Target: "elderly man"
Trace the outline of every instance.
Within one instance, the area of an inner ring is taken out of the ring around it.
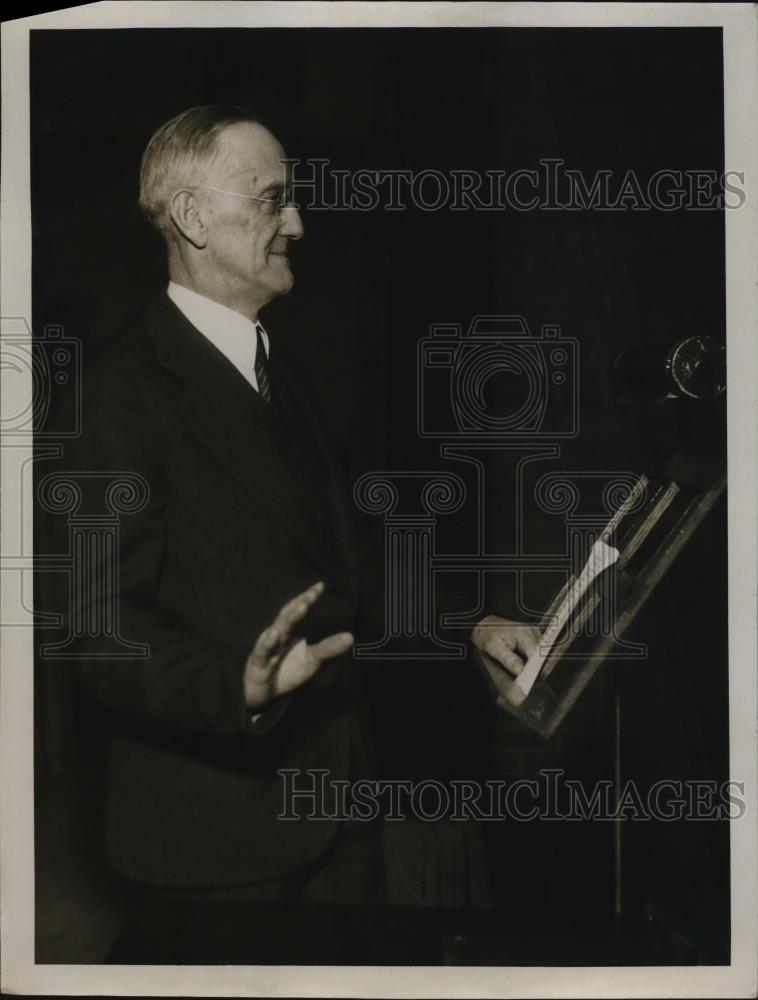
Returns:
[[[107,846],[112,866],[134,884],[194,898],[221,893],[244,898],[356,902],[381,898],[380,856],[372,826],[333,819],[283,821],[281,769],[324,769],[331,781],[350,780],[370,773],[371,741],[351,650],[360,589],[348,534],[349,512],[330,454],[299,390],[277,360],[276,334],[270,338],[258,320],[261,308],[293,287],[289,245],[303,236],[302,220],[289,198],[282,147],[270,132],[245,109],[214,106],[189,109],[158,129],[148,144],[142,163],[140,205],[166,241],[170,283],[139,326],[109,349],[87,373],[83,436],[75,448],[81,470],[139,473],[150,495],[141,510],[123,517],[120,531],[117,612],[121,638],[147,646],[144,654],[124,659],[104,640],[94,640],[80,669],[88,686],[113,713],[108,795]],[[504,664],[515,671],[535,644],[531,630],[516,628],[489,638]],[[96,571],[84,582],[83,599],[92,615],[110,598]]]

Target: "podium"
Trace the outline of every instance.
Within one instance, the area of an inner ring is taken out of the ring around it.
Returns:
[[[696,531],[726,488],[726,468],[709,456],[680,453],[671,457],[655,474],[642,474],[623,503],[601,531],[586,536],[584,553],[575,570],[547,606],[543,620],[546,626],[544,637],[560,617],[566,620],[548,651],[542,648],[538,674],[526,693],[518,681],[484,651],[475,648],[474,654],[497,704],[546,739],[556,731],[597,670],[613,655],[612,651],[685,545]],[[581,589],[581,573],[588,571],[586,559],[598,542],[609,547],[614,554],[606,567],[594,575],[586,587]]]

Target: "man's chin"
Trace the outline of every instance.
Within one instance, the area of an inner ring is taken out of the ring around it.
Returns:
[[[270,281],[269,286],[271,290],[272,296],[280,296],[288,293],[294,285],[294,277],[288,266],[286,270],[282,270],[276,276],[276,278]]]

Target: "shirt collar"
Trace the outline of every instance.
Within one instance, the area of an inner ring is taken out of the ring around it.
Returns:
[[[233,310],[171,280],[167,290],[168,296],[191,323],[257,388],[254,372],[257,348],[256,325],[260,328],[266,356],[270,356],[270,345],[268,336],[259,321],[255,322]]]

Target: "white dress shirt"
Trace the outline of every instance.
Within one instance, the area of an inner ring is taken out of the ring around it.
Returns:
[[[262,326],[233,310],[170,280],[167,291],[169,297],[190,322],[228,359],[257,392],[258,386],[255,370],[257,348],[256,325],[260,328],[266,356],[270,355],[269,338]]]

